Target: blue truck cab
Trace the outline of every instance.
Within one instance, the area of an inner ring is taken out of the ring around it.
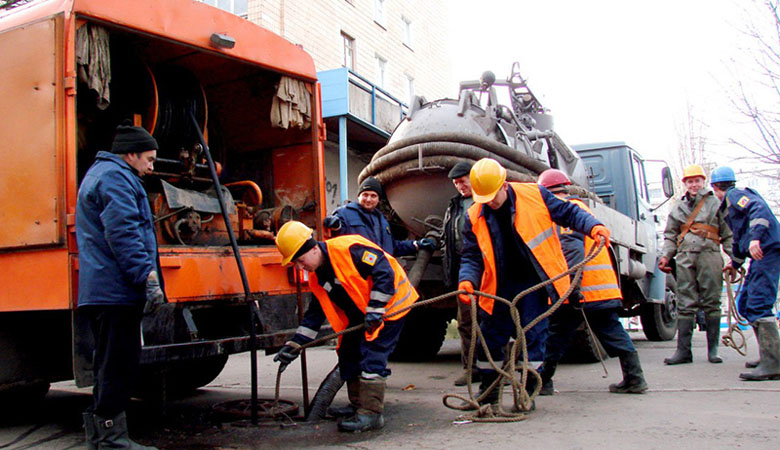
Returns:
[[[604,203],[590,201],[594,213],[612,231],[612,247],[610,251],[620,279],[625,316],[640,315],[644,332],[650,340],[667,340],[672,338],[676,331],[677,309],[672,280],[667,280],[666,275],[657,268],[658,244],[656,237],[656,224],[659,220],[653,212],[645,169],[645,162],[639,153],[624,142],[608,142],[572,146],[585,165],[588,176],[588,189]],[[667,198],[673,196],[673,182],[667,166],[662,172],[662,187]]]

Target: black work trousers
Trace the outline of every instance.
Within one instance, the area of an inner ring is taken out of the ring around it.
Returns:
[[[104,418],[112,418],[127,408],[138,370],[141,349],[140,326],[143,313],[139,307],[127,305],[86,305],[79,308],[79,312],[87,316],[94,339],[93,375],[94,379],[92,413]]]

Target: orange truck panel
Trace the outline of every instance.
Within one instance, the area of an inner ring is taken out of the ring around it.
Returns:
[[[0,150],[0,206],[0,248],[49,245],[61,242],[59,210],[62,199],[59,189],[63,173],[59,159],[57,140],[57,116],[56,112],[58,79],[57,74],[57,21],[52,18],[15,29],[0,34],[0,46],[4,50],[0,61],[0,86],[4,86],[0,107],[0,136],[4,137]]]
[[[0,312],[40,310],[61,310],[70,308],[69,294],[70,286],[70,274],[68,260],[69,256],[66,249],[31,251],[7,253],[0,253],[0,297]]]

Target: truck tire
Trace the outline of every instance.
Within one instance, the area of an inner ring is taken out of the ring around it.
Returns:
[[[442,309],[425,307],[412,310],[405,317],[405,323],[398,342],[390,358],[395,361],[417,362],[430,361],[437,355],[444,341],[448,323],[452,318],[452,313]]]
[[[584,323],[575,331],[569,346],[561,359],[561,363],[576,364],[582,364],[595,363],[600,361],[599,356],[599,350],[604,358],[609,358],[599,340],[593,340]]]
[[[677,330],[677,299],[676,292],[677,290],[676,281],[672,275],[666,275],[666,287],[664,303],[648,303],[641,306],[640,317],[645,336],[651,341],[667,341],[674,338]]]
[[[139,370],[139,376],[136,384],[135,397],[156,399],[163,398],[180,398],[188,395],[197,389],[210,383],[221,373],[228,359],[228,355],[218,355],[194,360],[174,361],[164,365],[142,366]]]

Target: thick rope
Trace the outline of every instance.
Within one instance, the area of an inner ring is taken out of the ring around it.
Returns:
[[[539,393],[542,383],[540,374],[529,365],[527,344],[525,338],[525,333],[557,310],[580,282],[585,265],[595,258],[605,244],[605,240],[601,239],[588,250],[584,260],[565,271],[517,294],[511,302],[501,297],[475,290],[471,296],[472,338],[469,350],[467,374],[468,398],[455,394],[445,394],[442,399],[443,404],[449,408],[463,411],[477,409],[476,415],[470,416],[460,416],[458,420],[466,420],[474,422],[514,422],[526,419],[526,412],[532,410],[534,400]],[[493,299],[508,305],[511,317],[516,326],[516,337],[514,343],[508,346],[508,356],[502,368],[498,366],[491,356],[485,340],[477,322],[477,302],[474,295]],[[560,279],[571,274],[574,276],[567,291],[552,305],[523,328],[516,304],[525,296],[547,286]],[[492,367],[499,375],[496,381],[488,387],[482,395],[475,397],[472,388],[471,375],[477,341],[481,343],[483,351]],[[504,384],[511,384],[514,404],[512,411],[503,410],[501,394],[498,406],[479,404],[492,390],[498,388],[502,391]],[[464,290],[457,290],[430,299],[419,301],[384,316],[384,321],[415,308],[433,304],[457,295],[470,293]],[[314,340],[301,346],[300,351],[326,342],[345,334],[364,329],[364,323]],[[279,399],[281,375],[286,366],[280,364],[276,379],[275,397],[272,407],[272,411],[277,407]],[[522,351],[521,379],[517,380],[513,374],[518,370],[516,363],[518,346]],[[532,393],[528,393],[525,388],[529,376],[533,376],[537,379],[536,387]],[[458,398],[466,403],[462,406],[448,404],[448,398]]]
[[[742,291],[745,271],[741,266],[738,270],[728,266],[723,273],[723,277],[726,284],[729,305],[727,317],[728,319],[728,330],[722,337],[722,343],[726,346],[734,349],[744,357],[747,353],[747,342],[740,326],[748,326],[749,322],[739,314],[736,303],[736,297],[733,292],[731,285],[738,282],[739,284],[737,291],[738,293]],[[739,336],[736,340],[734,335]]]

